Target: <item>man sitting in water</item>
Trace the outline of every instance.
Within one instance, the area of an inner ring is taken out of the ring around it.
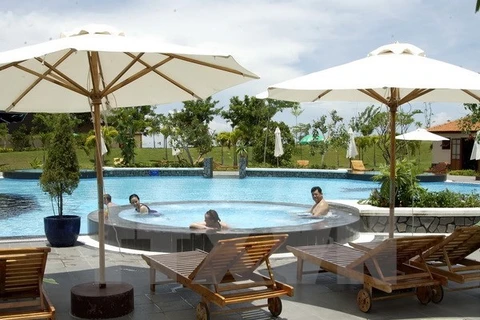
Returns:
[[[105,194],[103,195],[104,203],[107,207],[117,206],[116,205],[116,204],[112,202],[112,198],[110,194]]]
[[[327,214],[329,210],[329,206],[325,199],[323,197],[322,189],[318,186],[316,186],[311,188],[311,192],[312,198],[313,199],[315,203],[311,208],[309,211],[314,217],[317,217],[322,216]]]
[[[136,194],[131,194],[129,197],[129,202],[134,206],[135,210],[136,211],[140,214],[145,214],[143,215],[150,214],[157,216],[161,214],[158,213],[158,211],[151,209],[146,205],[141,203],[140,200],[139,196]]]
[[[228,229],[229,227],[225,223],[221,222],[221,220],[218,215],[218,213],[214,210],[208,210],[205,214],[204,221],[191,224],[189,228],[196,229],[218,230],[224,229]]]

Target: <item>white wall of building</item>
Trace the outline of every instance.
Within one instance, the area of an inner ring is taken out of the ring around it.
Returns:
[[[165,148],[165,144],[164,137],[162,134],[158,134],[154,135],[142,136],[142,148]],[[167,148],[171,148],[170,142],[170,138],[167,138]]]

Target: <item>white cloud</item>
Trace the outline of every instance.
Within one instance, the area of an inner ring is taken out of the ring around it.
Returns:
[[[0,13],[0,51],[6,50],[55,38],[63,31],[91,23],[109,24],[125,31],[127,35],[148,37],[185,45],[216,49],[232,54],[241,64],[261,76],[260,80],[252,81],[218,94],[214,98],[220,101],[220,106],[227,106],[230,96],[254,95],[265,90],[268,86],[291,78],[364,57],[372,50],[382,45],[396,41],[409,42],[425,50],[429,57],[442,60],[474,70],[480,71],[480,61],[477,56],[480,49],[480,42],[473,35],[480,28],[480,14],[474,15],[474,1],[369,0],[351,1],[284,0],[280,1],[258,0],[235,1],[231,0],[186,0],[180,1],[152,0],[118,1],[110,0],[101,1],[87,0],[73,2],[60,0],[42,1],[2,1]],[[299,122],[309,122],[335,107],[347,120],[368,104],[353,104],[323,104],[305,107],[305,112],[298,118]],[[455,108],[440,109],[435,116],[436,120],[457,118],[458,113]],[[292,125],[296,119],[286,111],[276,117]],[[224,128],[223,124],[215,122],[214,127]],[[162,106],[158,110],[167,110],[171,106]]]

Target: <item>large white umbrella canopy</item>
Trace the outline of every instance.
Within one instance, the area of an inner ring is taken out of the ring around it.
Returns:
[[[0,98],[0,108],[7,112],[52,113],[72,113],[93,112],[95,133],[97,143],[96,152],[97,186],[98,184],[100,285],[104,284],[103,190],[103,179],[101,158],[100,115],[101,110],[113,108],[170,103],[196,99],[204,99],[222,90],[259,77],[243,67],[230,55],[169,44],[153,39],[140,39],[124,36],[122,32],[106,25],[89,25],[64,34],[61,38],[0,53],[0,85],[3,89]]]
[[[352,128],[349,128],[348,132],[349,134],[349,142],[346,155],[346,158],[351,158],[349,159],[355,158],[358,154],[357,145],[356,147],[355,138],[354,132]]]
[[[449,140],[448,138],[432,133],[423,128],[419,128],[415,130],[404,134],[399,135],[395,137],[398,140],[422,141],[438,141]]]
[[[389,109],[391,118],[390,125],[390,197],[389,236],[393,238],[395,194],[394,186],[395,176],[395,139],[396,117],[397,108],[405,103],[414,102],[445,102],[476,103],[480,102],[480,74],[457,66],[433,59],[427,58],[422,50],[414,45],[403,43],[397,43],[383,46],[369,53],[367,57],[342,65],[289,80],[269,87],[266,93],[262,93],[257,97],[300,102],[331,101],[355,101],[378,102],[385,104]]]
[[[480,160],[480,141],[479,143],[480,137],[480,131],[477,131],[476,137],[473,145],[472,152],[470,158],[470,160]]]

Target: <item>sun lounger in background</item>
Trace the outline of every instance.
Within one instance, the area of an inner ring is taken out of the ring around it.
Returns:
[[[446,162],[441,162],[434,165],[429,169],[424,172],[427,172],[437,174],[445,174],[447,173],[449,164]]]
[[[309,160],[297,160],[297,166],[302,167],[308,167],[309,165]]]
[[[43,288],[43,280],[46,264],[47,256],[50,250],[47,246],[40,248],[10,248],[0,249],[0,319],[55,319],[55,309],[51,304]]]
[[[446,278],[432,274],[426,270],[408,264],[409,260],[441,241],[443,236],[436,236],[412,237],[387,239],[363,250],[345,246],[340,244],[332,244],[296,247],[286,246],[297,258],[297,279],[301,280],[303,274],[308,273],[303,271],[304,260],[321,267],[321,272],[331,272],[363,283],[363,288],[357,294],[357,304],[361,311],[368,312],[371,308],[373,300],[380,300],[415,294],[422,304],[426,304],[431,301],[433,295],[442,284],[446,284]],[[377,289],[386,293],[395,293],[391,295],[377,297],[373,297],[373,289]],[[404,293],[405,289],[412,289]]]
[[[199,250],[188,252],[182,252],[152,256],[141,255],[150,267],[150,289],[155,292],[155,286],[166,282],[156,282],[156,270],[162,273],[172,280],[181,284],[202,296],[202,301],[196,306],[197,319],[210,319],[210,302],[222,307],[228,305],[266,299],[268,304],[248,307],[239,310],[267,307],[273,316],[278,316],[282,310],[282,305],[279,297],[284,295],[293,296],[293,287],[274,280],[269,260],[270,255],[284,243],[288,235],[265,235],[237,238],[218,241],[209,254]],[[264,276],[256,272],[257,268],[264,262],[269,276]],[[239,308],[222,312],[230,312]]]
[[[352,158],[351,163],[351,170],[355,172],[355,171],[360,172],[371,171],[374,169],[366,169],[362,160],[353,160]]]
[[[459,227],[442,241],[424,252],[421,257],[412,260],[412,264],[423,268],[425,260],[429,269],[432,273],[444,276],[449,280],[459,284],[470,284],[475,283],[475,285],[466,286],[462,286],[455,288],[448,288],[452,291],[457,290],[462,290],[480,287],[480,261],[478,261],[466,258],[480,248],[480,226],[473,226],[469,227]]]

